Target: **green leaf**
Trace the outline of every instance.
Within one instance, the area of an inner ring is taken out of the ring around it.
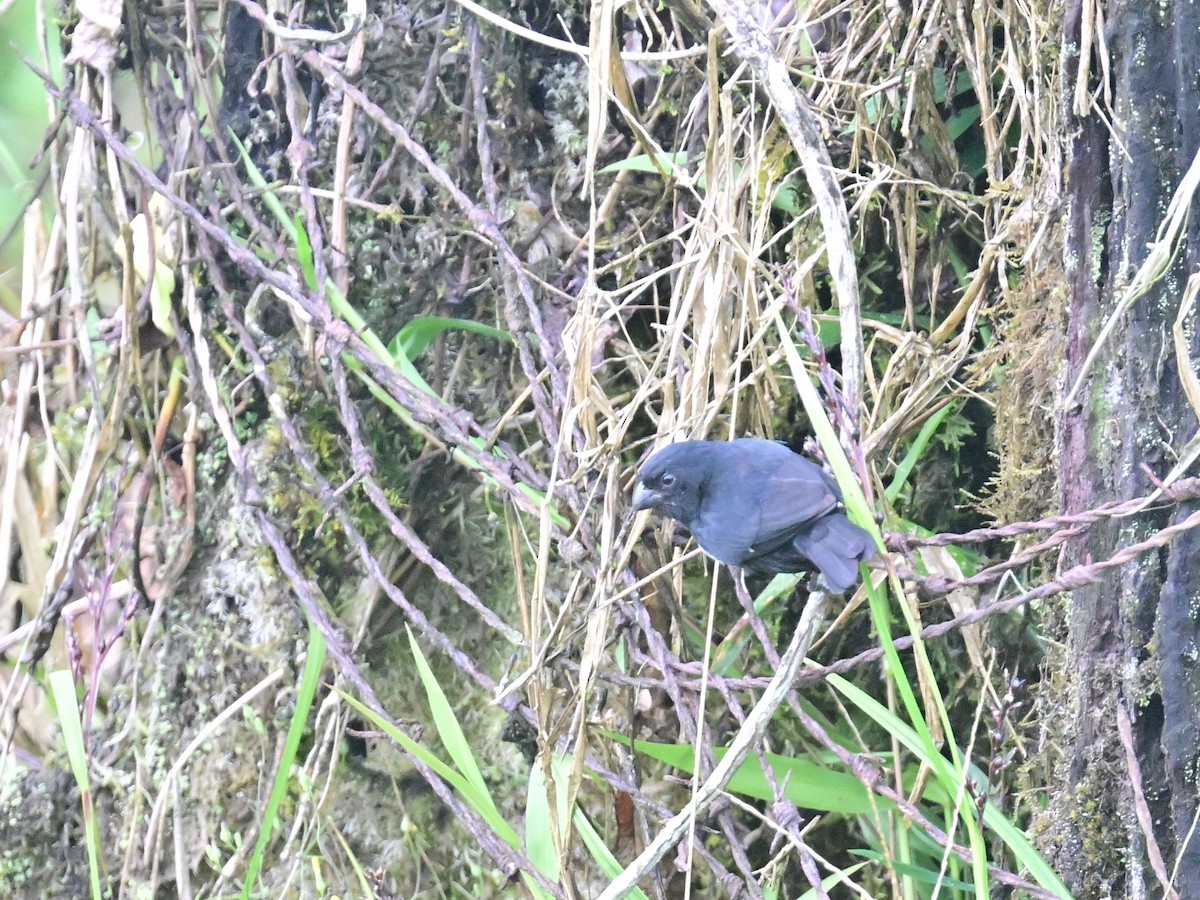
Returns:
[[[97,900],[103,897],[100,879],[100,858],[99,829],[91,792],[86,754],[75,684],[70,670],[62,669],[48,673],[50,692],[58,718],[71,771],[80,790],[89,868],[89,879],[92,897]]]
[[[525,836],[526,852],[531,861],[549,880],[558,881],[561,874],[558,854],[553,837],[552,823],[549,811],[549,800],[546,785],[544,768],[539,759],[535,761],[530,773],[527,792],[525,823]]]
[[[752,639],[753,631],[748,628],[744,628],[726,636],[716,648],[712,656],[711,670],[719,676],[728,676],[734,673],[736,665],[747,645]],[[754,600],[754,610],[757,615],[762,616],[776,600],[788,597],[801,579],[800,575],[786,574],[776,574]],[[702,646],[705,639],[703,634],[695,632],[695,641],[698,646]]]
[[[513,848],[518,848],[520,841],[514,828],[499,814],[489,794],[480,795],[476,786],[453,767],[447,764],[426,747],[415,741],[374,710],[344,691],[335,688],[347,703],[366,719],[394,740],[406,751],[428,766],[464,798],[484,819],[498,836]]]
[[[550,814],[549,797],[546,780],[547,761],[541,755],[535,760],[530,773],[526,811],[526,852],[532,862],[547,879],[557,883],[561,877],[560,859],[554,833],[557,824],[561,844],[565,847],[569,822],[567,801],[572,762],[571,757],[555,753],[548,762],[553,780],[556,809],[554,817]]]
[[[896,469],[891,482],[885,492],[889,504],[894,503],[906,484],[914,467],[923,455],[935,433],[949,414],[956,408],[956,404],[948,403],[926,420],[917,437]]]
[[[164,335],[169,338],[174,337],[175,331],[171,318],[172,304],[172,298],[176,283],[175,275],[170,266],[160,260],[155,260],[153,289],[150,298],[151,319],[156,328]]]
[[[573,820],[576,831],[597,864],[602,874],[611,880],[615,878],[624,871],[624,867],[612,853],[608,845],[598,833],[583,811],[576,807],[574,811]],[[646,895],[640,889],[635,887],[626,896],[640,900],[647,900]]]
[[[437,395],[420,374],[407,356],[402,353],[393,353],[372,330],[367,327],[365,319],[335,287],[328,285],[327,296],[331,311],[345,320],[348,325],[358,333],[366,345],[382,360],[390,360],[395,369],[417,388],[432,396]],[[351,359],[347,353],[344,358]]]
[[[315,623],[310,622],[308,648],[302,678],[284,747],[276,772],[268,802],[263,814],[256,845],[248,865],[242,893],[243,900],[250,897],[267,846],[274,832],[280,807],[286,794],[292,767],[297,758],[301,741],[307,729],[308,715],[315,697],[326,653],[326,640]]]
[[[872,797],[865,786],[853,775],[832,770],[810,759],[767,754],[776,782],[782,785],[786,781],[785,793],[789,800],[804,808],[854,815],[861,815],[880,809],[890,809],[893,805],[884,798]],[[727,788],[731,792],[761,800],[772,800],[774,795],[757,757],[745,761],[736,771]],[[637,740],[632,743],[637,751],[685,772],[692,773],[694,760],[694,748],[688,745],[666,744]],[[723,758],[726,748],[716,748],[717,759]]]
[[[601,169],[600,173],[610,173],[622,171],[631,171],[655,174],[665,171],[673,175],[681,175],[686,174],[678,170],[688,163],[688,155],[686,151],[671,153],[667,152],[656,154],[652,157],[644,154],[617,161]]]
[[[806,210],[801,203],[800,193],[794,179],[787,179],[777,187],[771,200],[771,208],[795,217],[799,216]]]
[[[242,140],[230,129],[228,133],[237,148],[248,178],[253,185],[261,191],[261,200],[293,242],[297,242],[296,224],[288,214],[284,205],[276,193],[272,190],[264,175],[255,163]]]
[[[954,889],[969,892],[974,892],[974,884],[948,877],[934,870],[901,862],[895,859],[889,860],[882,854],[875,851],[855,849],[847,851],[852,855],[859,856],[889,867],[898,874],[911,877],[916,881],[932,885],[936,884],[943,889]]]
[[[523,482],[519,482],[515,485],[521,492],[539,505],[546,504],[548,499],[545,493]],[[454,460],[469,469],[482,472],[482,466],[457,447],[451,455]],[[552,521],[561,528],[569,528],[569,523],[551,502],[549,513]],[[469,443],[481,449],[485,446],[484,438],[472,437]],[[498,448],[493,447],[491,451],[493,456],[502,460],[507,459],[504,453]],[[485,482],[494,483],[494,479],[484,471]]]
[[[298,210],[294,217],[294,238],[296,246],[298,260],[304,280],[310,292],[315,292],[317,288],[317,277],[313,251],[301,213]]]
[[[975,812],[974,804],[968,793],[959,789],[964,776],[959,766],[947,758],[935,747],[881,703],[840,676],[830,675],[828,683],[883,727],[897,740],[927,765],[950,796],[959,798],[962,821],[972,835],[972,846],[977,844],[973,825]],[[1059,897],[1069,899],[1071,895],[1063,882],[1034,847],[1024,832],[1013,824],[995,804],[988,802],[984,809],[984,822],[1009,848],[1017,859],[1042,887]],[[978,882],[980,865],[986,865],[986,859],[981,857],[974,861]]]
[[[817,900],[818,897],[823,896],[833,887],[841,883],[850,884],[849,878],[858,871],[865,867],[866,863],[858,863],[844,869],[840,869],[823,878],[821,884],[822,892],[818,892],[815,887],[801,895],[797,900]]]
[[[432,716],[443,745],[460,772],[491,805],[492,799],[487,786],[469,743],[457,720],[454,710],[429,666],[411,629],[406,626],[412,654],[424,687]]]
[[[956,140],[964,134],[973,126],[979,122],[981,117],[981,107],[977,104],[966,107],[961,111],[954,114],[946,121],[946,129],[951,140]]]
[[[436,337],[449,330],[467,331],[510,342],[514,340],[511,332],[473,320],[439,316],[417,316],[403,326],[388,345],[388,349],[393,357],[400,355],[410,361],[417,359]]]

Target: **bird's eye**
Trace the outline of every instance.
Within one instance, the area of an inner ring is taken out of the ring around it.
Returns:
[[[660,479],[660,483],[664,486],[670,486],[675,482],[676,476],[672,473],[664,473]]]

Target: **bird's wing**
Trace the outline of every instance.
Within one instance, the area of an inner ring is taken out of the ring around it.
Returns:
[[[728,478],[729,472],[721,472],[719,477],[711,481],[699,505],[697,517],[685,523],[706,553],[723,563],[740,566],[749,557],[755,554],[758,529],[757,493],[753,485]]]
[[[795,453],[781,460],[780,464],[763,479],[759,506],[760,514],[754,539],[754,550],[756,554],[767,552],[792,540],[797,531],[837,506],[838,499],[825,473],[815,464]]]

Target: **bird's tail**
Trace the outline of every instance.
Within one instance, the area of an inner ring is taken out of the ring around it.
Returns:
[[[795,549],[815,564],[827,585],[838,593],[844,593],[859,581],[859,563],[873,556],[876,549],[874,541],[868,532],[851,522],[842,511],[838,510],[824,516],[807,529],[797,535],[793,542]]]

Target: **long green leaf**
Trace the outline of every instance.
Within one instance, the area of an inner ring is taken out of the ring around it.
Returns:
[[[908,876],[919,882],[932,885],[937,885],[944,890],[948,888],[970,892],[975,888],[973,884],[947,877],[936,871],[925,867],[893,861],[889,864],[899,874]],[[859,856],[880,864],[888,864],[887,858],[882,854],[874,851],[856,849],[847,851],[852,855]]]
[[[572,768],[572,757],[554,754],[548,762],[554,786],[555,814],[551,815],[546,776],[547,762],[541,755],[535,760],[530,773],[526,812],[526,852],[530,859],[549,880],[557,882],[561,879],[561,863],[558,845],[566,846],[570,823],[568,813],[568,786]],[[556,827],[559,838],[555,840]]]
[[[61,669],[49,673],[48,680],[51,693],[63,735],[64,744],[72,773],[80,790],[89,868],[89,878],[91,893],[94,900],[100,900],[104,895],[101,889],[99,832],[90,785],[84,740],[78,706],[75,683],[69,670]]]
[[[576,807],[573,816],[573,822],[577,832],[603,874],[610,879],[615,878],[624,871],[624,867],[612,853],[608,845],[598,833],[583,811]],[[648,900],[643,891],[635,887],[626,895],[639,900]]]
[[[777,783],[788,782],[785,791],[788,798],[801,807],[858,816],[880,808],[891,808],[892,804],[882,798],[872,798],[863,783],[849,773],[834,771],[809,759],[767,753],[766,758],[772,767]],[[730,792],[762,800],[772,800],[774,795],[757,758],[745,760],[734,774],[727,787]],[[632,745],[638,752],[690,774],[694,764],[694,747],[635,740]],[[717,759],[723,758],[726,748],[716,748]]]
[[[800,896],[797,900],[817,900],[837,884],[850,884],[849,877],[865,867],[866,863],[857,863],[846,868],[836,871],[822,879],[821,885],[822,891],[820,892],[814,887]]]
[[[283,752],[279,762],[266,808],[262,816],[259,833],[255,848],[249,862],[241,896],[245,900],[249,897],[262,863],[266,848],[272,836],[280,807],[286,795],[292,767],[297,757],[301,740],[307,729],[308,716],[318,687],[326,653],[326,641],[319,628],[310,621],[308,648],[304,669]]]
[[[426,764],[464,798],[475,811],[480,814],[498,836],[513,848],[521,846],[517,831],[499,815],[494,803],[486,793],[481,797],[476,786],[453,767],[444,762],[425,746],[415,741],[356,698],[339,689],[339,694],[368,721],[392,738],[406,751]]]
[[[531,861],[547,878],[557,882],[561,873],[558,851],[554,843],[552,822],[549,810],[549,799],[544,769],[539,759],[535,761],[530,772],[527,794],[525,820],[525,840],[526,852]]]
[[[406,626],[411,651],[424,687],[433,718],[443,745],[458,769],[489,803],[493,802],[488,788],[469,743],[446,696],[429,666],[411,629]]]
[[[806,368],[781,313],[776,312],[775,321],[780,340],[799,396],[844,497],[844,502],[852,518],[874,536],[878,546],[882,549],[882,537],[865,496],[826,413],[813,379]],[[924,717],[924,711],[895,647],[891,632],[891,614],[887,592],[868,580],[865,585],[872,617],[885,657],[886,671],[921,743],[920,758],[938,757],[938,746]],[[926,676],[923,681],[943,730],[948,736],[954,733],[944,701],[937,689],[930,664],[919,637],[920,629],[908,602],[898,604],[907,628],[916,640],[912,652]],[[984,897],[988,894],[987,848],[972,818],[968,816],[963,818],[973,853],[976,891]],[[952,754],[957,754],[957,744],[951,739],[949,746]],[[902,845],[897,849],[902,860],[908,849]]]
[[[410,361],[417,359],[438,336],[448,331],[465,331],[509,342],[514,340],[510,332],[484,323],[468,319],[424,315],[415,317],[404,325],[389,344],[388,349],[393,355],[401,354]]]
[[[891,482],[886,489],[885,495],[889,503],[894,503],[907,482],[914,467],[921,458],[937,430],[950,413],[956,409],[956,404],[948,403],[936,412],[925,422],[913,443],[896,469]]]
[[[654,156],[643,154],[617,161],[606,166],[599,170],[601,174],[628,171],[655,174],[665,171],[675,175],[681,175],[685,174],[679,170],[688,163],[688,153],[683,151],[673,153],[669,152],[658,153]]]
[[[971,795],[959,789],[966,777],[957,766],[939,752],[927,753],[925,742],[914,729],[902,721],[893,712],[856,686],[839,676],[831,675],[827,682],[883,727],[896,739],[910,750],[932,770],[950,796],[961,796],[960,816],[969,829],[973,827],[975,807]],[[989,802],[984,808],[984,822],[1009,848],[1019,861],[1044,888],[1065,900],[1070,900],[1071,895],[1064,883],[1037,851],[1022,830],[1016,827],[997,806]]]

